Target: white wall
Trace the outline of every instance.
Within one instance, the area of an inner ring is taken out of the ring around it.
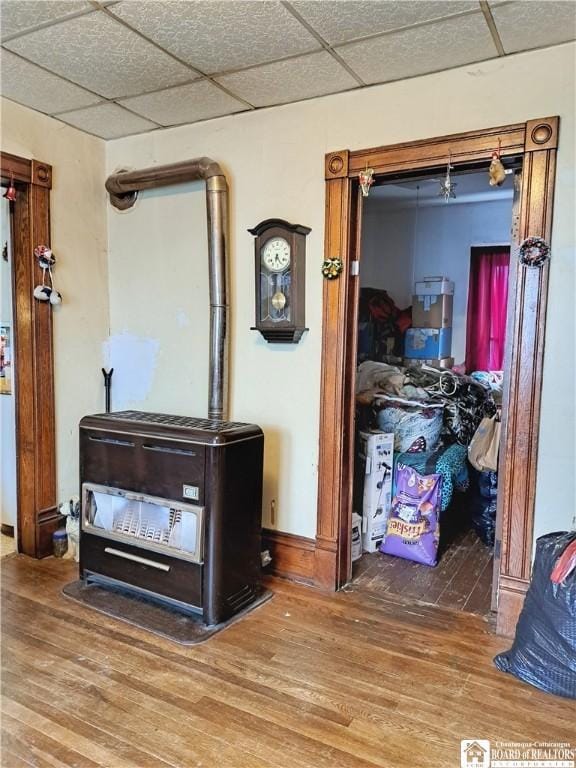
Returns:
[[[453,314],[452,354],[457,364],[464,362],[466,351],[466,333],[471,247],[476,244],[510,244],[512,217],[512,199],[499,200],[425,207],[419,213],[415,254],[414,280],[418,281],[429,275],[446,275],[455,283]]]
[[[56,286],[63,296],[63,304],[54,310],[53,319],[54,333],[55,391],[58,497],[61,501],[78,492],[78,421],[85,414],[103,410],[102,365],[101,345],[108,333],[108,293],[106,239],[106,206],[104,188],[104,142],[34,111],[2,99],[1,106],[2,150],[13,154],[46,162],[53,166],[53,187],[51,193],[51,243],[57,262],[54,274]]]
[[[509,243],[512,218],[512,198],[464,203],[453,201],[445,205],[421,204],[419,208],[394,206],[385,200],[368,198],[372,205],[366,207],[363,222],[361,273],[361,285],[386,289],[399,307],[404,308],[412,303],[413,283],[427,276],[440,275],[449,277],[455,284],[453,320],[452,354],[457,364],[465,361],[467,309],[470,265],[470,248],[476,244],[498,244]]]
[[[10,376],[12,390],[10,394],[4,393],[0,394],[0,522],[17,528],[16,456],[15,417],[14,372],[14,353],[12,291],[12,254],[9,201],[0,197],[0,251],[7,245],[8,261],[0,257],[0,323],[9,325],[11,333]]]
[[[223,164],[231,184],[231,290],[232,306],[231,417],[261,423],[266,433],[265,524],[269,524],[268,508],[271,498],[277,498],[278,529],[313,537],[316,526],[316,506],[322,298],[320,266],[323,256],[324,204],[324,153],[344,148],[357,149],[517,122],[536,117],[559,114],[561,119],[550,288],[552,296],[549,310],[545,366],[536,519],[537,533],[568,525],[573,514],[575,453],[573,440],[559,440],[574,419],[574,224],[574,44],[499,59],[411,80],[109,142],[107,146],[108,170],[167,163],[208,154]],[[307,322],[310,330],[297,347],[269,347],[250,327],[254,321],[253,240],[245,230],[265,218],[277,216],[313,227],[308,239]],[[126,276],[153,269],[157,258],[167,258],[174,286],[184,279],[183,268],[169,257],[172,249],[181,247],[181,205],[169,206],[162,224],[161,250],[156,240],[135,251],[132,246],[144,214],[137,209],[122,216],[108,208],[113,333],[126,332],[141,336],[142,301],[159,318],[154,331],[145,331],[149,338],[166,338],[175,317],[155,310],[158,294],[153,284],[136,292]],[[150,397],[166,411],[184,408],[192,414],[205,411],[183,377],[172,381],[169,391],[154,390]],[[193,351],[183,333],[179,357],[206,355],[206,338],[195,337]],[[189,213],[190,229],[199,238],[205,224],[197,206]],[[194,308],[204,294],[191,290],[188,304],[191,322],[200,321]],[[139,205],[155,216],[156,201],[142,199]]]
[[[400,309],[408,308],[412,302],[415,236],[415,210],[411,208],[396,208],[390,211],[386,201],[375,197],[368,197],[364,202],[362,222],[362,233],[360,275],[361,286],[384,289]]]

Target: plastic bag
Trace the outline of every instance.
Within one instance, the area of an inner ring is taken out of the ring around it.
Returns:
[[[480,539],[487,545],[493,548],[495,540],[498,484],[498,474],[494,472],[475,473],[476,485],[476,493],[470,498],[471,520],[472,525]]]
[[[483,418],[474,435],[468,448],[468,457],[471,464],[478,470],[482,472],[487,471],[496,471],[498,467],[498,458],[501,429],[501,425],[496,416]]]
[[[572,571],[561,585],[551,582],[551,575],[559,558],[570,544],[576,541],[576,532],[560,532],[540,537],[537,541],[535,562],[531,582],[517,626],[515,640],[510,650],[495,657],[494,662],[497,667],[544,691],[576,700],[576,571]]]
[[[378,428],[385,432],[394,433],[395,437],[394,450],[400,452],[406,452],[418,437],[423,437],[429,450],[434,449],[438,443],[443,425],[443,412],[444,408],[443,404],[413,401],[387,397],[380,400],[386,404],[379,413],[377,418]]]
[[[385,538],[380,547],[381,552],[432,566],[436,565],[439,540],[439,520],[442,478],[439,474],[422,476],[411,467],[397,463],[395,474],[395,492],[387,525]]]

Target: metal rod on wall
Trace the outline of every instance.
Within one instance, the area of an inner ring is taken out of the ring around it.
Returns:
[[[228,320],[228,185],[220,165],[206,156],[169,165],[152,167],[132,172],[121,171],[108,177],[105,185],[110,197],[111,204],[119,210],[125,210],[133,206],[137,199],[138,191],[199,180],[206,181],[206,198],[208,222],[209,281],[210,303],[210,347],[208,417],[221,420],[227,419],[228,403],[228,357],[229,345]]]
[[[112,375],[115,369],[111,368],[109,372],[102,368],[102,373],[104,377],[105,397],[105,412],[110,414],[111,410],[111,385]]]

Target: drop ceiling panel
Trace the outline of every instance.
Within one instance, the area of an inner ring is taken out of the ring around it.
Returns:
[[[30,33],[5,43],[7,48],[107,98],[123,97],[182,83],[195,77],[192,71],[102,12],[85,15]]]
[[[3,0],[0,4],[0,23],[2,39],[49,22],[64,18],[72,14],[93,9],[92,5],[86,0]]]
[[[482,14],[478,13],[444,20],[433,24],[392,33],[375,38],[338,47],[337,52],[366,83],[386,82],[450,68],[495,57],[497,52]]]
[[[565,42],[576,39],[576,4],[571,0],[559,2],[554,0],[543,2],[524,1],[514,2],[491,7],[492,12],[505,52],[510,53]]]
[[[153,0],[138,2],[127,0],[112,7],[113,13],[160,45],[205,73],[213,73],[250,66],[292,55],[320,49],[317,41],[280,3],[267,0],[208,0],[186,0],[178,2]]]
[[[247,109],[246,105],[230,96],[213,84],[203,80],[194,83],[124,100],[120,102],[135,112],[164,126],[189,123],[233,113]]]
[[[68,111],[95,104],[100,101],[99,97],[81,88],[45,71],[16,55],[4,50],[2,54],[2,66],[0,71],[1,89],[2,95],[19,103],[45,113],[53,113],[61,111]]]
[[[349,89],[358,85],[355,79],[327,52],[321,52],[269,64],[216,78],[217,80],[235,94],[256,106],[265,106],[286,103]]]
[[[300,14],[327,42],[334,44],[403,27],[436,19],[456,13],[478,9],[478,3],[473,0],[404,0],[400,2],[395,0],[297,0],[291,4]]]
[[[134,114],[113,103],[106,103],[97,106],[58,115],[58,119],[82,130],[105,139],[111,139],[151,130],[157,127],[156,124]]]

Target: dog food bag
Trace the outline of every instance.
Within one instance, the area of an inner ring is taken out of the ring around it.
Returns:
[[[432,566],[436,565],[439,539],[439,518],[441,503],[442,478],[440,474],[421,475],[411,467],[398,463],[395,472],[395,491],[387,524],[386,535],[380,547],[381,552]]]

